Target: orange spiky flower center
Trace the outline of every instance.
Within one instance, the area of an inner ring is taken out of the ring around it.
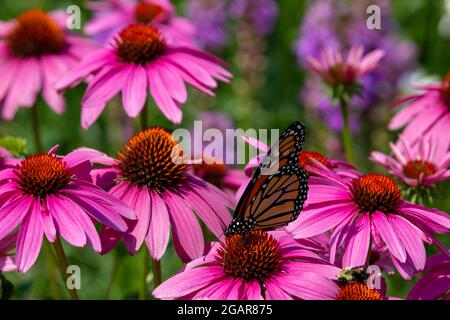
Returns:
[[[361,212],[365,212],[372,213],[376,211],[387,212],[394,212],[401,198],[401,192],[397,184],[389,177],[379,174],[368,174],[355,179],[352,181],[351,190],[353,199],[358,206]]]
[[[450,108],[450,72],[448,72],[444,78],[441,84],[441,95],[443,100],[446,105]]]
[[[300,154],[299,162],[300,166],[306,170],[310,176],[312,173],[308,170],[308,166],[310,167],[317,168],[316,164],[311,161],[311,159],[313,159],[319,162],[330,169],[332,166],[331,160],[325,156],[318,152],[310,151],[302,151]]]
[[[340,286],[338,295],[336,300],[384,300],[383,296],[378,290],[369,288],[365,283],[357,282],[350,282]]]
[[[140,3],[137,3],[134,9],[134,14],[136,21],[140,23],[147,24],[151,22],[156,18],[165,13],[165,9],[158,5],[142,2],[138,2]]]
[[[164,53],[166,46],[164,39],[159,31],[152,26],[146,25],[138,24],[136,25],[131,25],[122,30],[119,34],[117,40],[117,55],[121,61],[134,64],[145,65],[149,62],[154,60]]]
[[[65,42],[63,31],[51,17],[42,11],[37,9],[35,9],[22,13],[17,19],[16,24],[5,38],[11,51],[16,56],[22,57],[41,56],[47,54],[53,54],[61,52],[64,48]]]
[[[167,130],[158,127],[154,127],[142,131],[130,138],[128,142],[124,145],[124,150],[118,152],[116,166],[120,170],[121,178],[139,186],[145,186],[160,193],[166,190],[176,190],[181,186],[187,177],[186,173],[188,167],[184,158],[182,148]]]
[[[414,179],[418,179],[422,174],[425,178],[432,175],[437,172],[436,166],[432,163],[419,160],[415,160],[407,163],[403,168],[403,173],[409,178]]]
[[[252,231],[245,235],[235,234],[225,239],[218,251],[217,261],[222,265],[224,272],[234,277],[242,279],[246,281],[256,280],[263,281],[267,279],[276,272],[280,270],[281,259],[278,242],[270,235],[264,231],[259,230],[257,231]]]
[[[19,178],[18,183],[23,192],[38,198],[44,199],[49,195],[55,194],[69,184],[73,178],[73,174],[69,171],[65,162],[60,158],[54,155],[46,154],[36,154],[26,158],[16,166],[15,173]]]

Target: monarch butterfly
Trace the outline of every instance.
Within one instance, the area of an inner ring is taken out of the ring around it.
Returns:
[[[233,219],[224,233],[226,237],[236,234],[244,235],[253,230],[272,230],[287,224],[297,218],[307,197],[308,189],[308,174],[299,166],[299,157],[305,138],[305,128],[301,122],[295,122],[285,129],[281,135],[278,143],[271,147],[266,156],[257,168],[250,182],[238,203]]]

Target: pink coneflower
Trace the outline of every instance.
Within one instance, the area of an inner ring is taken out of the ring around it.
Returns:
[[[237,191],[243,183],[247,183],[248,178],[243,170],[237,169],[229,166],[223,163],[219,159],[207,158],[203,157],[203,159],[196,159],[202,161],[199,163],[194,163],[192,167],[194,175],[214,185],[232,197],[234,197]]]
[[[17,240],[17,232],[13,232],[0,241],[0,271],[6,272],[16,270],[15,259],[13,252],[12,252],[15,247]]]
[[[410,143],[401,136],[396,144],[390,143],[393,157],[376,151],[372,152],[370,159],[374,162],[386,168],[389,173],[411,186],[428,186],[446,180],[450,177],[450,170],[447,169],[450,164],[450,152],[447,147],[440,146],[440,141],[422,136],[413,147]]]
[[[87,7],[93,11],[94,17],[91,21],[87,22],[84,30],[87,35],[93,36],[102,42],[110,40],[116,33],[131,24],[147,24],[152,25],[158,28],[167,40],[173,43],[190,45],[194,44],[196,32],[194,25],[188,19],[176,16],[174,7],[168,0],[147,0],[139,1],[103,0],[105,1],[88,2]]]
[[[447,131],[450,126],[450,71],[440,83],[422,86],[416,86],[425,92],[411,95],[398,100],[397,105],[410,103],[396,114],[391,120],[389,124],[389,129],[394,130],[405,127],[402,133],[403,137],[411,144],[415,144],[421,136],[427,136],[432,140],[440,140],[447,149],[450,145],[450,136]]]
[[[380,50],[375,50],[363,56],[364,49],[361,47],[352,47],[349,52],[345,61],[340,52],[335,52],[330,48],[326,48],[322,53],[320,60],[318,60],[311,56],[307,56],[308,67],[314,72],[320,76],[325,83],[332,87],[336,87],[340,85],[345,86],[352,86],[357,85],[360,78],[376,68],[380,60],[384,55],[384,51]]]
[[[214,244],[211,250],[206,256],[193,261],[187,265],[185,269],[162,284],[153,291],[154,296],[161,299],[211,299],[218,300],[222,299],[257,300],[265,299],[270,300],[317,299],[316,291],[323,281],[321,277],[336,280],[340,269],[331,265],[314,253],[305,249],[296,242],[285,231],[277,231],[269,233],[262,231],[253,231],[245,236],[237,234],[227,238],[223,242]]]
[[[450,258],[448,254],[443,253],[439,253],[427,259],[423,275],[414,286],[408,295],[408,300],[434,300],[439,299],[446,300],[450,300]]]
[[[2,118],[11,121],[20,107],[32,108],[35,104],[38,94],[42,94],[45,101],[52,110],[59,114],[65,110],[65,101],[53,86],[56,80],[60,79],[73,66],[93,48],[91,43],[78,36],[66,32],[66,15],[62,12],[54,12],[48,14],[36,9],[25,12],[12,21],[3,23],[0,29],[0,74],[2,75],[0,83],[0,106]]]
[[[227,207],[233,207],[233,202],[224,193],[214,186],[196,177],[190,173],[187,159],[183,159],[183,152],[180,145],[167,130],[160,128],[150,128],[135,135],[124,145],[124,149],[118,153],[116,159],[111,162],[111,168],[102,169],[101,174],[96,177],[96,182],[109,175],[109,181],[113,180],[114,185],[110,190],[111,194],[127,203],[135,212],[138,217],[137,221],[129,221],[129,232],[121,233],[105,228],[102,233],[102,238],[104,245],[104,253],[110,251],[123,236],[126,248],[132,254],[138,251],[145,239],[147,246],[153,259],[160,260],[164,253],[168,244],[170,230],[171,226],[175,249],[182,260],[187,261],[198,258],[204,254],[205,246],[203,234],[196,214],[217,237],[223,236],[223,229],[232,221]]]
[[[314,197],[308,197],[308,203],[299,218],[286,228],[292,232],[295,238],[308,238],[329,230],[333,230],[330,243],[330,256],[334,256],[339,248],[343,248],[343,267],[361,266],[366,263],[368,252],[372,242],[378,249],[386,246],[389,251],[392,261],[399,272],[405,279],[409,279],[415,272],[424,269],[426,256],[423,242],[434,243],[445,250],[438,240],[433,237],[433,233],[448,233],[450,229],[450,219],[448,215],[435,209],[429,209],[403,200],[401,192],[396,183],[389,177],[378,174],[368,174],[352,179],[343,179],[332,171],[325,168],[320,169],[312,169],[317,176],[310,177],[309,183],[310,193]]]
[[[19,271],[26,272],[33,266],[39,254],[44,234],[51,243],[60,235],[73,246],[81,247],[89,243],[97,253],[101,251],[101,243],[94,224],[92,218],[112,228],[125,231],[127,226],[123,218],[135,219],[134,213],[120,201],[84,179],[89,176],[90,169],[89,162],[94,159],[102,157],[102,153],[89,149],[78,149],[63,157],[59,157],[54,154],[56,148],[52,148],[47,154],[38,154],[30,156],[21,161],[15,168],[6,169],[0,172],[0,241],[9,235],[20,224],[17,240],[15,261]]]
[[[217,86],[216,79],[227,82],[232,75],[223,68],[224,63],[218,59],[202,51],[187,47],[174,46],[168,43],[157,29],[151,26],[143,25],[131,25],[120,32],[112,45],[104,48],[86,58],[65,77],[57,83],[57,88],[61,90],[77,84],[82,81],[92,76],[82,101],[82,114],[81,123],[83,128],[87,128],[95,122],[105,107],[107,102],[122,91],[122,100],[125,111],[132,118],[136,117],[144,107],[147,100],[148,89],[156,104],[168,119],[174,123],[180,123],[182,119],[181,105],[187,101],[187,94],[185,82],[205,93],[213,95],[211,89]]]

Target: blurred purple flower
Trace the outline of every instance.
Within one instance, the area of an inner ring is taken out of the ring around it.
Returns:
[[[336,0],[320,0],[313,3],[305,14],[300,29],[300,36],[295,45],[295,51],[300,65],[305,66],[307,56],[319,57],[322,50],[326,47],[346,53],[353,46],[364,46],[366,53],[378,49],[384,50],[386,54],[381,65],[375,70],[361,79],[363,90],[363,97],[355,97],[351,103],[354,110],[365,110],[381,103],[389,101],[395,96],[400,79],[412,67],[416,54],[416,49],[412,43],[399,37],[391,13],[389,2],[385,0],[378,0],[370,2],[362,1],[351,7]],[[340,132],[341,122],[339,111],[334,109],[333,103],[325,97],[319,82],[307,77],[305,89],[302,90],[301,97],[307,106],[318,107],[319,113],[333,130]],[[380,30],[371,30],[367,28],[366,23],[367,16],[366,9],[369,4],[375,4],[381,7],[381,18],[382,24]]]
[[[230,30],[228,30],[229,20],[247,20],[253,25],[255,29],[261,36],[265,36],[272,31],[276,19],[278,15],[278,6],[274,0],[233,0],[229,1],[223,0],[189,0],[187,11],[187,15],[197,28],[199,41],[202,46],[212,49],[219,49],[227,44]]]

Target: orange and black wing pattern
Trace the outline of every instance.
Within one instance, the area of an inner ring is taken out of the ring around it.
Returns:
[[[295,122],[283,131],[278,143],[271,148],[256,170],[252,179],[243,194],[237,206],[233,220],[225,232],[226,237],[237,233],[244,234],[252,230],[272,230],[285,225],[296,219],[302,209],[308,193],[308,174],[299,166],[298,161],[305,138],[305,127],[299,122]]]

